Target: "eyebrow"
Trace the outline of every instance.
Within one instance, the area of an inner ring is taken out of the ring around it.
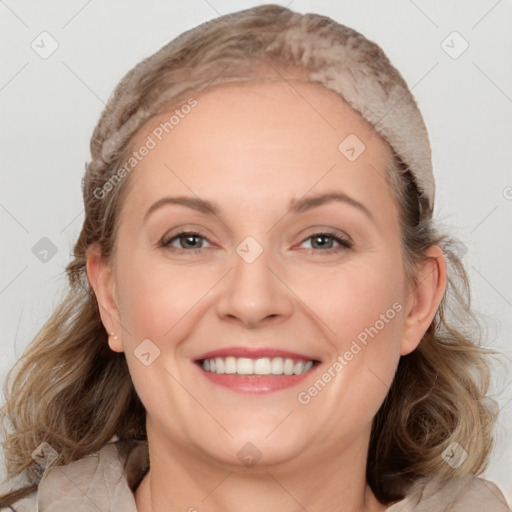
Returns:
[[[365,214],[370,220],[374,221],[374,217],[367,207],[353,198],[342,192],[330,192],[302,198],[297,200],[291,199],[288,213],[297,214],[301,213],[334,201],[347,204],[357,209]],[[153,204],[147,211],[144,217],[144,221],[156,210],[166,205],[181,205],[197,211],[204,214],[218,216],[220,212],[220,207],[213,202],[197,198],[186,196],[169,196],[160,199]]]
[[[345,203],[363,212],[367,217],[373,221],[374,219],[373,215],[367,207],[353,198],[342,192],[334,192],[328,193],[320,194],[299,199],[300,200],[291,200],[289,212],[292,213],[297,214],[320,206],[333,201]]]
[[[166,205],[182,205],[205,214],[213,215],[217,216],[219,213],[219,208],[214,203],[198,198],[183,196],[176,196],[172,197],[168,196],[160,199],[151,205],[151,206],[144,215],[144,221],[156,210]]]

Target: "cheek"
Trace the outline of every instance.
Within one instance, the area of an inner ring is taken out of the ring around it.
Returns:
[[[119,258],[116,272],[118,303],[122,322],[133,341],[146,338],[158,340],[164,336],[183,318],[190,312],[201,297],[215,282],[211,272],[208,277],[191,266],[175,267],[164,261],[150,261],[145,258],[134,255],[131,259]]]
[[[326,387],[327,392],[321,391],[314,407],[333,403],[341,410],[352,410],[355,415],[360,417],[360,425],[370,421],[380,406],[393,379],[400,355],[400,343],[404,322],[405,278],[400,264],[393,262],[401,259],[376,259],[364,262],[360,260],[333,272],[318,271],[311,277],[316,286],[304,286],[301,292],[306,303],[320,320],[317,324],[322,326],[325,338],[330,344],[329,360],[320,379],[328,383]],[[323,389],[321,382],[316,388]]]
[[[297,282],[294,291],[321,321],[326,335],[340,351],[344,348],[347,341],[358,339],[363,343],[378,336],[395,338],[401,331],[403,317],[400,313],[404,310],[405,292],[405,278],[401,265],[395,262],[401,259],[375,257],[355,259],[349,263],[335,267],[314,269],[304,278]]]

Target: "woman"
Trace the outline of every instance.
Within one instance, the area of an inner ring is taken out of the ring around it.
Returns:
[[[496,405],[487,398],[488,370],[484,350],[452,321],[450,307],[459,308],[466,328],[471,322],[465,273],[447,237],[437,232],[433,223],[434,186],[428,137],[420,112],[406,84],[378,47],[356,32],[319,15],[300,15],[280,6],[266,5],[215,19],[181,35],[126,75],[109,102],[91,139],[91,159],[84,180],[85,221],[68,270],[71,291],[22,358],[9,383],[5,412],[12,425],[4,441],[9,478],[25,477],[22,488],[2,497],[3,506],[12,510],[96,510],[156,512],[167,510],[331,510],[344,511],[509,510],[498,488],[479,477],[490,451]]]

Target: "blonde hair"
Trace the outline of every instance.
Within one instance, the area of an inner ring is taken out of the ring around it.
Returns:
[[[132,382],[124,354],[109,350],[108,336],[101,322],[98,305],[86,275],[86,249],[98,243],[106,259],[112,255],[118,223],[118,216],[130,179],[125,177],[106,194],[98,194],[125,163],[134,134],[150,119],[191,96],[216,84],[254,79],[253,64],[262,60],[280,70],[290,66],[316,72],[323,64],[312,54],[305,56],[294,39],[283,37],[277,46],[275,36],[300,24],[313,37],[339,37],[339,24],[326,17],[310,14],[302,16],[280,6],[265,5],[212,20],[187,32],[138,65],[125,76],[110,99],[93,134],[90,145],[91,157],[83,181],[85,220],[74,250],[74,258],[66,268],[69,281],[68,294],[12,369],[4,386],[5,404],[4,447],[8,481],[22,475],[25,486],[0,498],[2,504],[9,505],[36,489],[43,472],[30,455],[43,442],[49,443],[58,453],[57,465],[64,465],[100,450],[115,434],[124,445],[146,438],[146,413]],[[447,479],[482,472],[492,447],[492,430],[497,415],[494,402],[486,397],[490,377],[484,349],[479,346],[478,322],[471,311],[467,277],[450,239],[434,230],[430,209],[408,165],[395,153],[387,168],[387,180],[399,206],[405,269],[413,280],[416,264],[424,259],[426,249],[436,244],[442,247],[449,262],[449,286],[431,326],[414,352],[401,358],[393,384],[374,421],[367,464],[367,479],[379,501],[386,502],[401,498],[415,481],[440,476]],[[443,461],[441,454],[454,441],[463,446],[468,453],[467,461],[455,470]],[[357,35],[379,59],[383,74],[402,80],[377,46],[345,26],[344,32]]]

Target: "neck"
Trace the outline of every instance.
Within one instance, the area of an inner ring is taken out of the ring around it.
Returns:
[[[295,512],[300,509],[310,512],[381,512],[386,510],[386,506],[379,503],[367,485],[365,473],[368,437],[350,443],[335,453],[331,448],[313,460],[306,456],[278,464],[258,465],[249,468],[220,463],[216,460],[207,460],[204,455],[191,453],[181,445],[174,445],[165,451],[160,443],[151,443],[151,437],[148,431],[148,442],[151,468],[136,491],[135,495],[138,512],[161,512],[171,510],[194,512],[205,510],[228,512],[251,512],[263,510],[286,512]]]

